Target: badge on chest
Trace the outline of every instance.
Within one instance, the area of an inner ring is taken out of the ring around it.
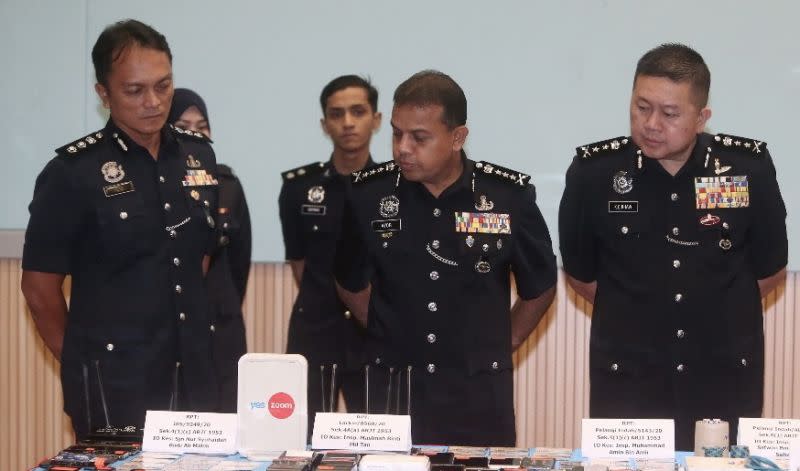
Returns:
[[[483,213],[461,212],[455,212],[455,228],[456,232],[493,234],[511,234],[511,223],[509,214],[501,213]]]
[[[744,208],[749,207],[749,186],[747,176],[738,176],[695,177],[696,209],[715,209]]]

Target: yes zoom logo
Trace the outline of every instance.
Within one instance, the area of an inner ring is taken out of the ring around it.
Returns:
[[[272,416],[278,419],[285,419],[289,417],[293,414],[295,406],[293,398],[289,395],[282,392],[278,392],[271,396],[267,402],[259,401],[254,401],[250,402],[250,410],[263,409],[267,408]]]

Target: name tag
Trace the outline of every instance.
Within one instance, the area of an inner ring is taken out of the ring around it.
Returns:
[[[501,234],[511,234],[510,215],[499,213],[485,213],[455,212],[455,232],[478,233]]]
[[[696,204],[696,209],[733,208],[740,208],[749,207],[749,189],[747,175],[743,176],[696,177],[695,182]]]
[[[608,201],[608,213],[638,213],[639,205],[639,201]]]
[[[304,215],[325,216],[326,212],[326,206],[324,205],[302,204],[301,209],[301,214]]]
[[[103,187],[103,191],[106,197],[110,197],[126,193],[135,191],[134,184],[130,181],[109,185]]]
[[[397,218],[398,219],[384,219],[374,220],[371,222],[372,228],[374,232],[396,232],[401,231],[402,227],[401,219]]]

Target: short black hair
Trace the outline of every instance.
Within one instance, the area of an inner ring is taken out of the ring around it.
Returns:
[[[325,115],[328,99],[335,93],[344,89],[354,87],[364,89],[367,93],[367,99],[373,113],[377,113],[378,99],[378,91],[371,83],[369,79],[356,75],[344,75],[336,78],[329,82],[323,89],[320,95],[320,103],[323,115]]]
[[[92,50],[92,58],[97,82],[105,86],[113,64],[127,48],[134,44],[144,48],[152,49],[166,53],[172,64],[172,56],[166,37],[150,26],[134,19],[126,19],[107,26],[99,36]]]
[[[634,86],[638,77],[642,75],[656,77],[663,77],[675,82],[687,82],[691,84],[694,94],[696,103],[701,109],[707,105],[710,87],[710,72],[701,55],[693,49],[683,44],[675,43],[666,43],[652,49],[643,55],[638,61],[634,81]]]
[[[411,105],[419,106],[438,105],[443,107],[442,122],[451,130],[458,126],[465,125],[467,118],[467,100],[461,87],[448,75],[436,70],[424,70],[413,75],[398,86],[394,94],[394,106]]]

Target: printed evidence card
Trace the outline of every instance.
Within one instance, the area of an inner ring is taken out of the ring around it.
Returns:
[[[142,451],[211,454],[232,454],[236,452],[236,434],[237,414],[154,411],[150,410],[146,414]]]
[[[752,455],[764,456],[773,459],[789,459],[791,440],[800,437],[800,420],[794,419],[740,418],[739,425],[738,444],[748,446]]]
[[[582,419],[582,455],[588,458],[636,458],[669,459],[674,458],[675,451],[674,438],[674,420],[661,419]]]

